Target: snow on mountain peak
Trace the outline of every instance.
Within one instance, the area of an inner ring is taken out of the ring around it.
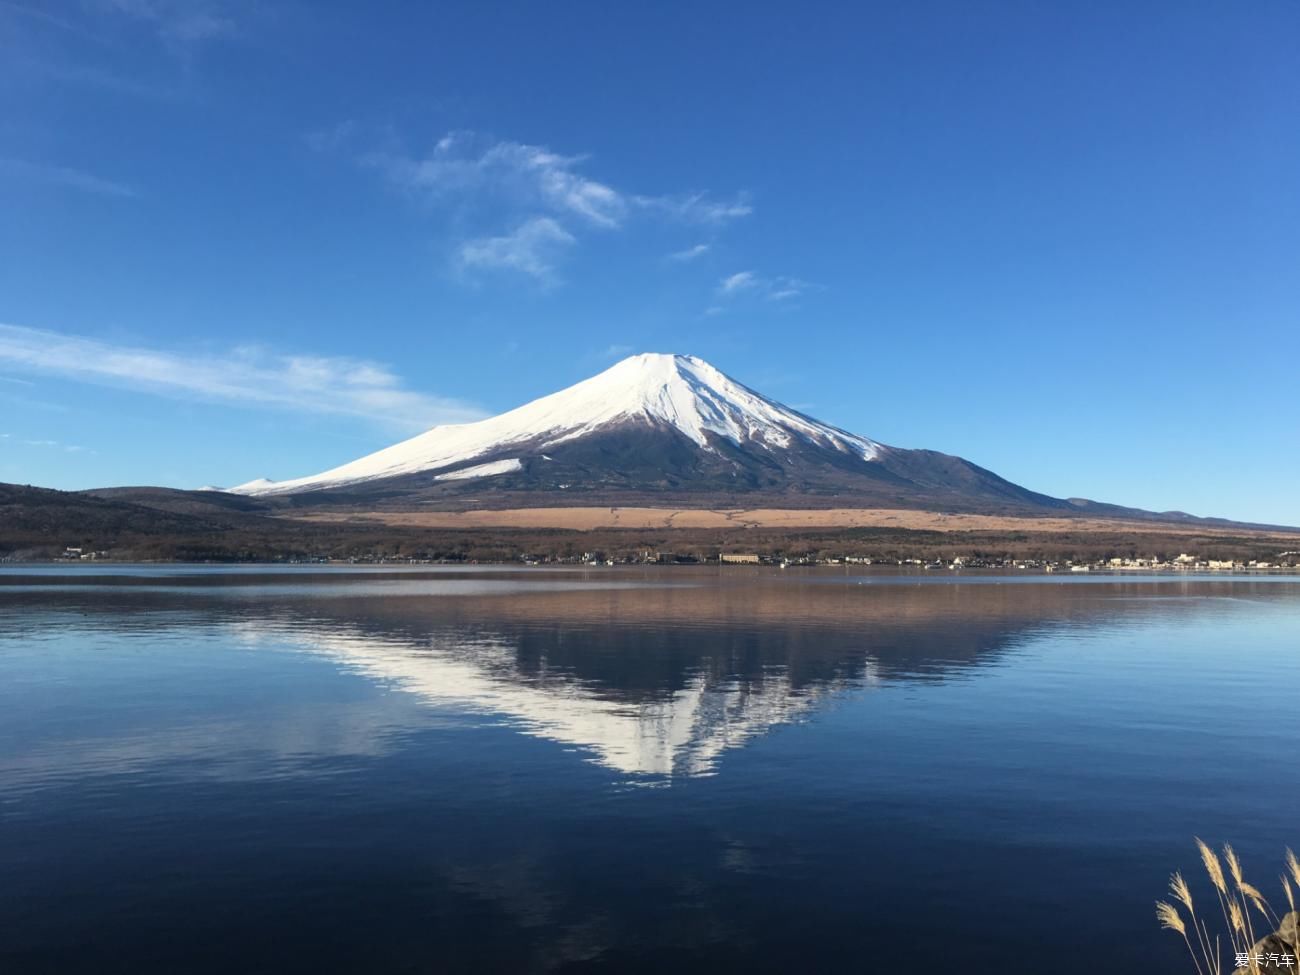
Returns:
[[[246,494],[276,494],[318,489],[424,471],[437,471],[506,450],[515,445],[532,445],[542,450],[621,423],[634,422],[671,426],[705,450],[714,450],[709,436],[724,438],[734,444],[755,444],[772,450],[788,447],[798,438],[868,460],[876,458],[881,445],[818,422],[766,398],[736,382],[698,356],[645,353],[625,358],[596,376],[492,418],[472,423],[437,426],[415,437],[319,475],[279,483],[260,479],[230,490]],[[491,476],[508,470],[488,463],[479,476]]]
[[[815,421],[768,399],[738,383],[701,358],[688,355],[645,353],[624,359],[602,373],[554,396],[558,398],[582,391],[582,403],[604,422],[619,417],[644,417],[670,424],[702,447],[710,448],[706,433],[716,434],[737,444],[759,440],[777,448],[790,445],[792,435],[842,447],[869,459],[876,453],[876,444]],[[556,439],[560,440],[582,435],[578,432]]]

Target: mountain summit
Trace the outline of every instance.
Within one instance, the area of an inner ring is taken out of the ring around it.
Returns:
[[[437,426],[415,437],[320,474],[280,482],[258,480],[230,489],[236,493],[262,496],[328,492],[339,497],[430,502],[488,494],[508,497],[512,503],[568,505],[674,499],[672,503],[717,502],[733,496],[796,500],[802,505],[841,504],[981,510],[1012,508],[1070,508],[1070,503],[1028,491],[960,458],[929,451],[894,448],[820,422],[757,393],[696,356],[642,353],[623,360],[596,376],[495,417],[472,423]]]
[[[490,476],[518,468],[506,461],[466,468],[467,463],[517,446],[520,452],[546,450],[605,431],[631,425],[677,432],[705,452],[714,452],[717,439],[769,450],[789,449],[797,439],[867,461],[881,450],[878,444],[808,418],[745,387],[696,356],[648,353],[628,357],[596,376],[498,416],[474,423],[438,426],[408,440],[317,475],[281,482],[259,480],[231,489],[242,494],[274,494],[316,490],[426,471],[445,478]]]

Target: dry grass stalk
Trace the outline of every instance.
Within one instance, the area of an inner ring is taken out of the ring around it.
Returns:
[[[1251,908],[1265,918],[1274,929],[1281,929],[1281,921],[1259,889],[1245,879],[1240,859],[1231,845],[1224,844],[1221,858],[1210,846],[1197,837],[1196,842],[1202,862],[1220,905],[1229,948],[1239,960],[1245,959],[1244,970],[1256,975],[1261,971],[1252,949],[1258,942],[1253,926]],[[1212,936],[1205,920],[1196,915],[1191,887],[1179,871],[1170,876],[1169,889],[1174,902],[1156,901],[1156,914],[1162,928],[1175,931],[1183,938],[1198,975],[1224,975],[1220,955],[1221,937],[1216,934]],[[1296,895],[1300,888],[1300,862],[1289,847],[1286,852],[1286,871],[1279,879],[1291,911],[1296,911]],[[1186,918],[1179,910],[1176,904],[1185,908]]]
[[[1230,925],[1233,931],[1244,934],[1245,928],[1242,912],[1237,901],[1233,900],[1228,903]]]
[[[1261,892],[1249,883],[1243,881],[1238,884],[1239,890],[1248,898],[1252,906],[1267,920],[1276,926],[1280,924],[1280,920],[1272,910]]]
[[[1200,851],[1203,863],[1214,885],[1219,892],[1226,895],[1227,888],[1221,864],[1213,850],[1198,837],[1195,841]]]
[[[1224,856],[1228,863],[1230,872],[1235,882],[1239,885],[1241,884],[1243,875],[1239,860],[1230,844],[1224,844]]]
[[[1203,970],[1200,963],[1188,937],[1185,923],[1176,908],[1167,902],[1156,901],[1156,912],[1162,928],[1175,931],[1182,937],[1189,954],[1197,971],[1198,975],[1208,975]],[[1212,975],[1218,975],[1217,971]],[[1198,941],[1200,940],[1198,931]]]
[[[1162,929],[1173,930],[1186,937],[1186,927],[1176,908],[1172,905],[1163,901],[1156,901],[1157,917],[1161,924]]]

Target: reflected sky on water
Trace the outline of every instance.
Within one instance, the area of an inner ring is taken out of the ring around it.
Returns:
[[[1173,868],[1192,869],[1191,834],[1234,841],[1264,887],[1292,834],[1299,779],[1291,765],[1300,730],[1290,717],[1300,684],[1300,578],[953,576],[702,568],[578,570],[109,568],[0,571],[0,926],[14,934],[0,954],[20,971],[782,970],[838,966],[884,971],[917,946],[946,957],[959,939],[966,971],[1004,971],[1009,951],[1053,951],[1056,971],[1178,970],[1177,946],[1157,931],[1149,908]]]

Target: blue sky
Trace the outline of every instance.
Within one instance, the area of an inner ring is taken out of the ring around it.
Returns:
[[[199,0],[0,0],[0,480],[68,488],[152,482],[186,487],[311,474],[434,424],[492,414],[581,379],[633,351],[691,351],[772,397],[880,442],[955,452],[1036,490],[1156,508],[1300,525],[1300,58],[1300,6],[1291,0],[1242,3],[546,4],[536,3],[372,4]]]

